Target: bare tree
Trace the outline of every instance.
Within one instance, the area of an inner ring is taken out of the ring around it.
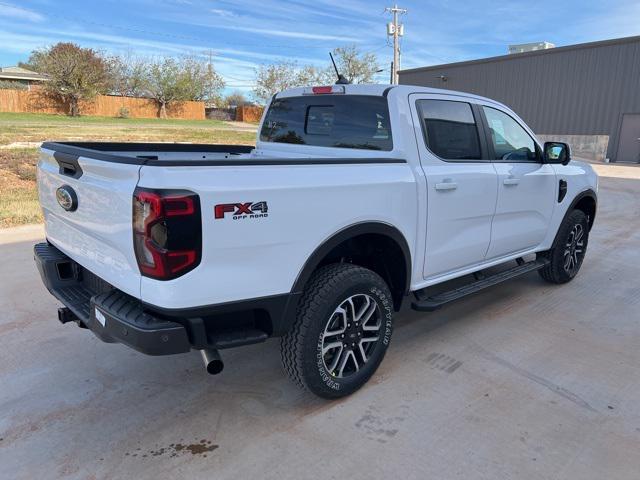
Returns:
[[[213,104],[218,105],[223,103],[222,92],[225,86],[225,82],[221,75],[216,72],[213,65],[214,52],[210,50],[204,53],[208,59],[206,63],[206,75],[205,86],[202,100],[209,104]]]
[[[261,65],[255,72],[255,86],[253,92],[254,96],[263,103],[268,102],[271,97],[279,91],[294,87],[311,85],[332,84],[337,80],[332,65],[322,68],[311,65],[298,66],[295,62],[284,61],[269,65]],[[352,83],[372,83],[379,68],[377,57],[372,53],[361,53],[355,45],[335,48],[333,52],[340,73]]]
[[[129,53],[121,56],[114,56],[107,59],[109,67],[111,90],[113,94],[125,97],[142,97],[146,95],[145,86],[146,79],[145,74],[147,65],[144,60]]]
[[[190,91],[188,100],[199,100],[207,102],[212,102],[220,99],[221,92],[225,85],[223,78],[215,71],[211,58],[206,62],[200,60],[194,56],[187,56],[182,59],[181,63],[184,74],[187,80]]]
[[[333,83],[333,77],[331,72],[328,68],[322,69],[311,65],[307,65],[300,67],[294,62],[285,62],[287,61],[269,65],[261,65],[255,72],[255,85],[253,93],[257,100],[266,103],[275,93],[290,88],[318,84]]]
[[[223,103],[227,106],[233,106],[237,107],[242,106],[249,102],[246,97],[241,91],[235,91],[225,97]]]
[[[299,86],[314,85],[325,85],[335,83],[335,73],[332,67],[328,66],[324,68],[320,68],[312,65],[305,65],[297,71],[296,82]]]
[[[340,47],[333,50],[333,54],[335,58],[340,73],[348,80],[352,83],[362,84],[363,83],[373,83],[375,75],[380,68],[376,55],[372,53],[361,53],[355,45],[348,45],[350,46]]]
[[[291,88],[297,85],[296,80],[296,64],[292,62],[282,62],[274,64],[259,66],[255,71],[255,86],[253,90],[254,96],[260,101],[264,103],[268,102],[271,97],[279,91]]]
[[[89,48],[82,48],[75,44],[61,42],[51,47],[34,51],[29,58],[29,64],[37,71],[49,75],[49,80],[42,85],[51,96],[58,98],[69,105],[69,115],[74,116],[80,115],[80,102],[93,99],[96,95],[107,92],[110,87],[110,79],[108,63],[100,52]]]

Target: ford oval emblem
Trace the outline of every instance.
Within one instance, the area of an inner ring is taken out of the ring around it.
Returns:
[[[56,190],[56,198],[58,203],[64,210],[69,211],[76,211],[78,204],[76,192],[73,189],[73,188],[67,185],[63,185]]]

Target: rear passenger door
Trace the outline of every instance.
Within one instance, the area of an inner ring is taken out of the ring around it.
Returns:
[[[425,257],[423,272],[425,278],[438,277],[456,272],[483,262],[490,243],[491,223],[495,209],[497,194],[497,177],[494,167],[487,159],[488,152],[482,123],[478,120],[478,109],[463,97],[419,94],[410,96],[412,110],[420,129],[417,139],[421,163],[426,178],[427,196],[427,211]]]
[[[481,109],[487,137],[490,158],[494,165],[498,176],[498,195],[495,215],[493,221],[490,247],[487,256],[487,260],[502,257],[532,249],[538,246],[546,236],[557,195],[557,186],[556,175],[552,165],[542,163],[542,153],[532,136],[522,124],[508,112],[493,106],[483,105]]]

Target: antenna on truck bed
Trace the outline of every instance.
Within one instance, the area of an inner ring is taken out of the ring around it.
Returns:
[[[336,84],[350,84],[350,81],[343,76],[339,72],[332,54],[332,52],[329,52],[330,57],[335,71],[338,78],[336,82]]]

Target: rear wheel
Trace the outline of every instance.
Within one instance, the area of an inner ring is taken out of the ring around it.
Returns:
[[[351,394],[365,384],[377,369],[384,356],[391,338],[392,328],[393,302],[387,285],[379,275],[367,269],[349,264],[334,264],[319,269],[311,278],[299,303],[296,322],[291,330],[281,341],[281,354],[284,367],[291,379],[300,386],[324,398],[337,398]]]
[[[580,210],[573,210],[565,219],[560,227],[552,249],[539,255],[549,260],[549,264],[544,268],[538,271],[542,278],[549,282],[559,284],[568,282],[576,276],[583,262],[587,247],[589,233],[588,220],[586,214]]]

